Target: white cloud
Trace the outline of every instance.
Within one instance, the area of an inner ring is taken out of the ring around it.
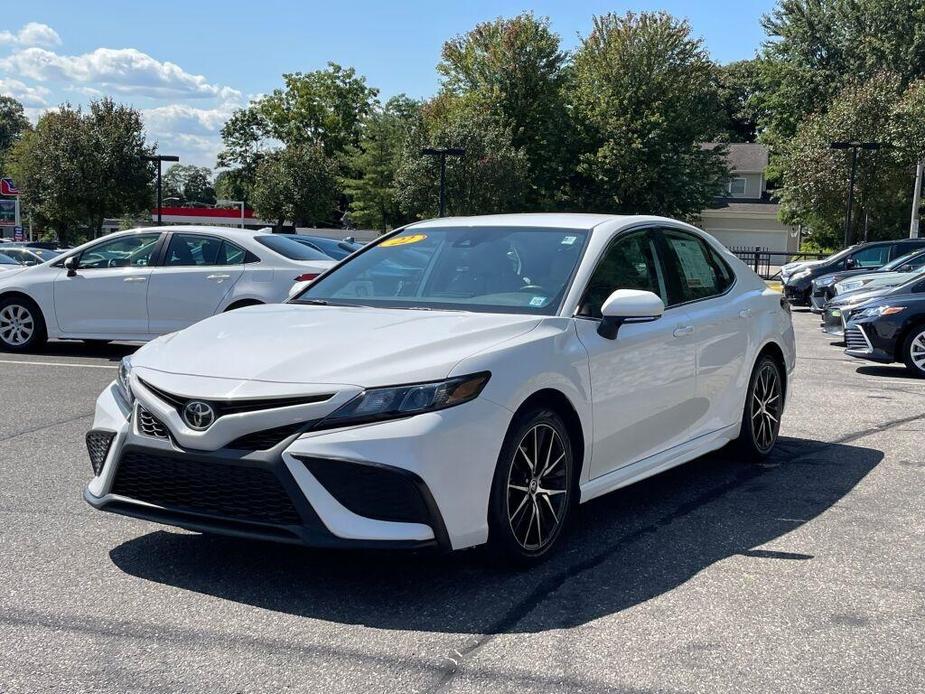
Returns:
[[[48,103],[46,98],[51,94],[50,90],[42,86],[31,86],[15,79],[8,79],[0,78],[0,95],[11,96],[19,101],[25,106],[44,106]]]
[[[0,45],[11,45],[23,47],[36,46],[56,46],[61,45],[61,38],[54,29],[47,25],[35,22],[29,22],[16,33],[6,30],[0,31]]]
[[[170,134],[178,132],[204,136],[216,135],[238,105],[234,102],[227,102],[217,107],[210,109],[195,108],[185,104],[171,104],[152,108],[144,109],[143,113],[146,126],[152,134]]]
[[[0,60],[0,69],[38,81],[65,82],[95,85],[111,92],[159,98],[219,98],[225,100],[240,99],[241,93],[231,88],[210,84],[204,76],[188,73],[174,63],[160,61],[136,49],[119,49],[99,48],[89,53],[75,56],[65,56],[40,48],[34,47],[22,50]]]

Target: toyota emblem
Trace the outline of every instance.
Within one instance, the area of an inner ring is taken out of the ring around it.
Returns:
[[[215,420],[215,412],[212,406],[208,403],[194,400],[187,403],[183,409],[183,419],[188,426],[193,429],[199,431],[203,431],[209,428]]]

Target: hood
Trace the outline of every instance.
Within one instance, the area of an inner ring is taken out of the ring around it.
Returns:
[[[0,282],[16,276],[29,269],[29,267],[23,266],[16,266],[0,265]]]
[[[176,333],[158,338],[139,350],[132,359],[134,366],[175,374],[228,379],[291,383],[352,385],[370,387],[444,379],[460,361],[480,351],[533,330],[543,319],[519,315],[287,304],[248,307],[214,316]]]
[[[873,289],[862,288],[862,289],[841,294],[829,302],[830,305],[840,307],[857,305],[874,298],[886,295],[889,291],[889,288]]]
[[[784,274],[792,274],[798,271],[822,264],[826,260],[816,260],[812,261],[802,261],[789,263],[782,266],[780,271]]]

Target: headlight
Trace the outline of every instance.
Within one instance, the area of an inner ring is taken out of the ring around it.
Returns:
[[[837,277],[833,276],[826,276],[814,281],[815,284],[820,287],[826,287],[830,286],[835,283]]]
[[[347,403],[323,420],[317,428],[325,428],[405,417],[448,408],[473,400],[479,395],[489,380],[490,372],[481,372],[476,374],[452,378],[437,382],[381,388],[368,389]]]
[[[117,389],[126,404],[131,407],[134,401],[134,395],[131,388],[130,379],[132,370],[131,357],[127,356],[121,360],[118,371],[116,382]]]
[[[874,318],[892,315],[899,313],[904,310],[905,307],[899,306],[878,306],[864,309],[853,316],[854,319],[865,318]]]
[[[860,280],[856,280],[838,284],[838,287],[841,292],[847,292],[855,290],[860,288],[864,286],[867,282]]]

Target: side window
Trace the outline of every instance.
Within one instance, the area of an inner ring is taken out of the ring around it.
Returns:
[[[892,254],[890,258],[895,259],[913,252],[921,250],[925,250],[925,245],[914,242],[902,242],[894,245]]]
[[[703,299],[722,294],[734,283],[734,276],[730,268],[716,251],[700,238],[687,232],[673,229],[663,229],[662,234],[666,247],[666,271],[669,281],[669,305],[673,305]]]
[[[596,318],[601,318],[600,309],[606,299],[617,289],[636,289],[650,291],[660,296],[665,301],[667,297],[664,279],[661,274],[651,230],[643,230],[619,237],[605,252],[599,264],[593,273],[579,307],[578,315]]]
[[[174,233],[171,237],[164,262],[164,266],[211,266],[224,264],[218,257],[223,244],[223,240],[210,237]]]
[[[220,248],[218,264],[225,265],[235,265],[244,264],[246,261],[247,252],[241,248],[225,240]]]
[[[96,269],[116,267],[128,267],[147,266],[151,264],[153,254],[160,237],[159,233],[126,236],[102,242],[83,251],[80,256],[77,267],[81,269]]]
[[[880,245],[862,249],[856,252],[851,256],[855,262],[856,268],[876,268],[881,266],[887,262],[889,255],[890,245]]]

